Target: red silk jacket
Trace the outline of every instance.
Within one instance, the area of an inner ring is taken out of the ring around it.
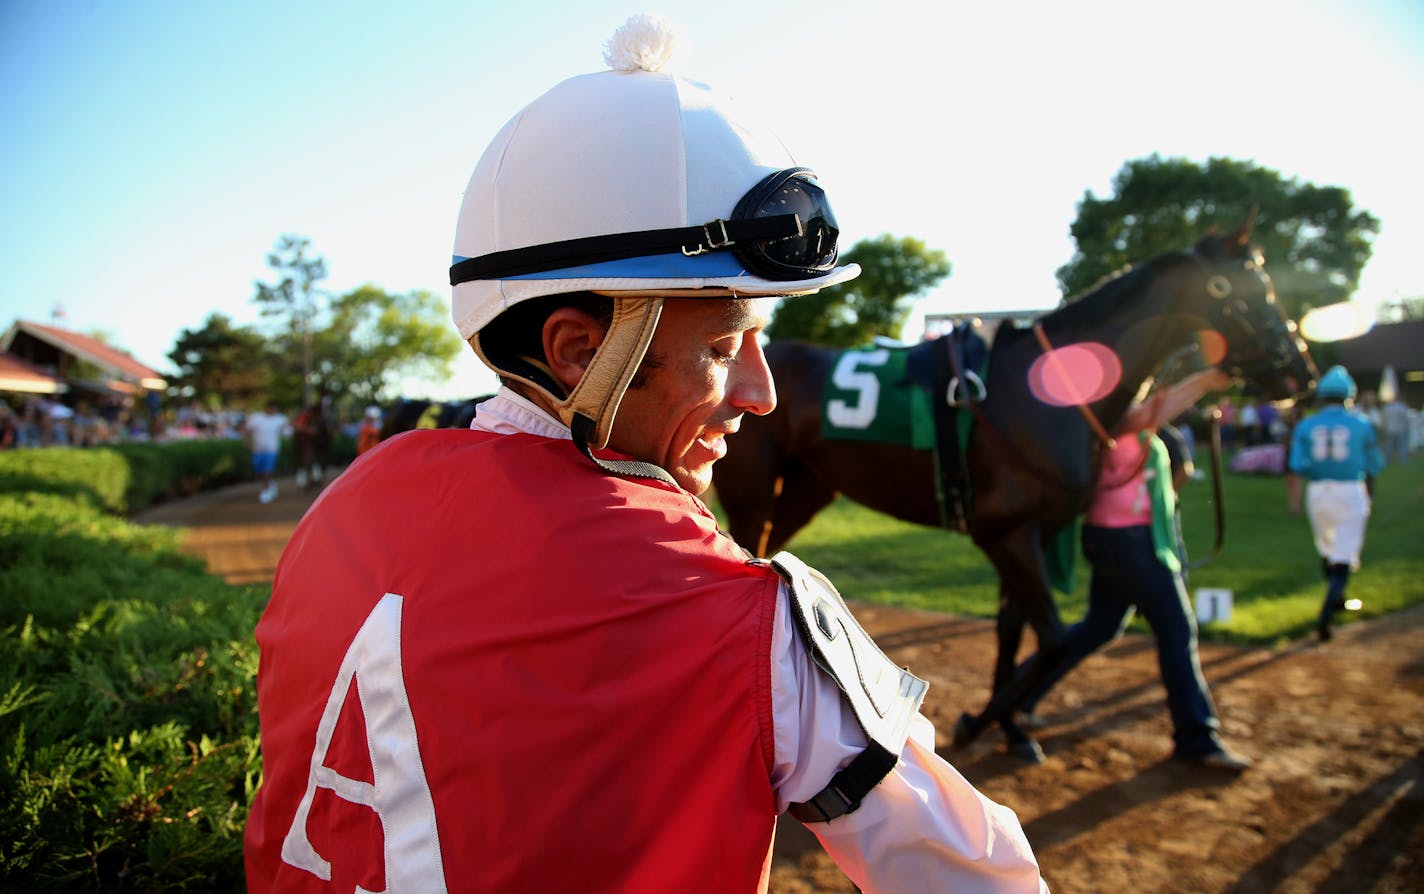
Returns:
[[[605,475],[567,442],[530,436],[442,430],[400,434],[362,457],[328,487],[295,531],[276,573],[273,596],[257,628],[264,778],[253,805],[245,841],[250,891],[588,891],[758,890],[765,887],[775,808],[768,776],[773,750],[768,653],[779,578],[770,569],[751,565],[697,499],[664,483]]]

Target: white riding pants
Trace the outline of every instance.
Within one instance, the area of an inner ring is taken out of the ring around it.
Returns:
[[[1361,481],[1320,480],[1310,482],[1306,492],[1308,514],[1317,550],[1320,556],[1333,564],[1348,564],[1352,570],[1358,570],[1366,525],[1371,506],[1365,483]]]

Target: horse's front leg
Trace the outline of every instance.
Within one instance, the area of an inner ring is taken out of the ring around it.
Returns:
[[[1000,577],[1000,608],[997,627],[998,645],[992,697],[979,715],[963,714],[955,727],[954,748],[967,746],[990,725],[997,723],[1005,730],[1011,752],[1030,760],[1042,761],[1042,753],[1036,743],[1013,722],[1013,713],[1061,661],[1065,631],[1047,579],[1040,539],[1033,530],[1022,529],[985,548]],[[1025,621],[1033,628],[1038,641],[1037,653],[1021,665],[1015,666]]]
[[[1025,623],[1011,600],[1006,599],[1001,588],[999,609],[996,620],[997,650],[993,680],[993,691],[998,692],[1005,688],[1011,680],[1017,665],[1017,658],[1022,642]],[[1011,712],[998,720],[1006,738],[1006,747],[1010,753],[1034,763],[1041,763],[1045,757],[1039,744],[1015,722],[1015,712]]]

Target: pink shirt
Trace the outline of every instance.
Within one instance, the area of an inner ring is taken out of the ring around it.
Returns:
[[[1101,527],[1118,528],[1152,524],[1152,504],[1147,484],[1147,476],[1156,474],[1146,463],[1146,446],[1137,434],[1126,434],[1115,438],[1115,448],[1108,449],[1104,454],[1097,487],[1085,519],[1086,524]]]

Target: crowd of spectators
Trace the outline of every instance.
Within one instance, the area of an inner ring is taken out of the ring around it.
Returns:
[[[1269,401],[1247,398],[1235,403],[1228,395],[1219,401],[1221,445],[1232,471],[1248,473],[1283,474],[1287,447],[1293,429],[1315,406],[1309,401],[1297,401],[1283,412]],[[1382,403],[1374,390],[1360,391],[1356,409],[1373,424],[1388,463],[1405,462],[1414,451],[1424,448],[1424,413],[1408,406],[1399,396]],[[1190,421],[1188,425],[1205,427],[1205,416]]]
[[[186,405],[152,414],[115,403],[96,404],[81,400],[72,406],[45,396],[0,397],[0,449],[57,446],[91,447],[126,442],[161,442],[198,438],[239,438],[246,413],[238,410],[210,410],[196,404]]]

